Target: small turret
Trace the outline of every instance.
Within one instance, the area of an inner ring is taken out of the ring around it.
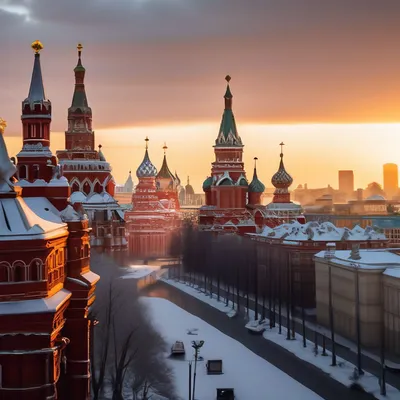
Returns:
[[[290,202],[290,194],[288,189],[293,182],[293,178],[286,172],[283,161],[283,148],[284,144],[283,142],[280,144],[281,148],[280,159],[280,163],[278,171],[274,174],[271,180],[272,185],[276,188],[273,201],[275,203],[286,203]]]
[[[261,204],[261,197],[263,193],[265,190],[265,185],[258,179],[257,172],[257,166],[256,164],[258,159],[256,156],[254,159],[254,169],[253,178],[251,182],[248,187],[249,199],[248,203],[253,205],[260,204]]]
[[[156,180],[157,184],[157,188],[163,191],[167,191],[176,189],[176,179],[174,175],[170,170],[168,166],[166,155],[166,151],[168,148],[165,143],[163,147],[164,152],[164,156],[162,166],[157,175]]]

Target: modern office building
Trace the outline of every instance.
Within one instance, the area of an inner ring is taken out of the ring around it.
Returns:
[[[388,199],[391,199],[397,194],[398,190],[398,168],[397,164],[389,163],[383,165],[383,174],[384,190]]]
[[[339,187],[339,191],[346,194],[347,196],[351,196],[353,194],[354,190],[354,174],[352,170],[339,170],[338,173]]]

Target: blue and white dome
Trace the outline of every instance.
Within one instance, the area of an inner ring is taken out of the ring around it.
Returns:
[[[146,149],[144,159],[136,171],[136,175],[138,178],[147,177],[155,177],[157,174],[157,170],[155,166],[150,161],[147,148]]]

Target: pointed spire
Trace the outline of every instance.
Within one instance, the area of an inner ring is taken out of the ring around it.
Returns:
[[[240,137],[237,131],[235,120],[232,109],[232,100],[233,96],[230,90],[229,82],[232,78],[228,75],[224,78],[227,82],[227,88],[224,96],[225,102],[225,106],[220,127],[219,134],[216,141],[216,146],[238,146],[242,147],[242,142]]]
[[[4,138],[4,132],[7,125],[5,121],[0,117],[0,192],[13,192],[14,190],[12,179],[17,170],[15,166],[10,159],[8,153]]]
[[[81,58],[83,46],[80,42],[77,46],[78,54],[78,59],[76,67],[74,68],[75,80],[75,87],[71,106],[69,111],[74,111],[79,108],[82,113],[87,113],[91,114],[91,109],[89,108],[84,84],[85,72],[86,71],[82,64]]]
[[[225,79],[227,82],[227,86],[226,91],[224,96],[225,102],[225,109],[231,109],[232,107],[232,100],[233,96],[230,89],[229,83],[231,79],[231,78],[228,74],[225,78]]]
[[[47,100],[45,94],[42,75],[40,60],[40,52],[43,48],[43,44],[37,40],[31,44],[32,49],[35,51],[33,71],[31,81],[28,97],[29,98],[25,99],[31,103],[45,101]]]
[[[249,192],[259,193],[263,193],[265,190],[265,185],[258,179],[257,172],[257,165],[256,165],[258,158],[256,157],[254,157],[254,167],[253,178],[250,184],[249,185]]]
[[[164,152],[164,156],[162,166],[157,175],[157,178],[162,178],[175,180],[175,177],[170,170],[168,166],[166,155],[166,150],[169,148],[165,145],[167,144],[165,142],[163,148]]]

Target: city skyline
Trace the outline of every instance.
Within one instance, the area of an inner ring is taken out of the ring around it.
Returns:
[[[223,109],[224,77],[228,72],[232,77],[233,106],[240,134],[243,138],[246,169],[250,174],[254,155],[259,158],[260,177],[268,188],[279,163],[279,142],[285,141],[285,162],[294,179],[292,189],[307,182],[310,187],[337,186],[337,169],[355,170],[355,187],[364,187],[371,181],[382,183],[381,165],[390,162],[400,164],[400,158],[395,150],[399,144],[400,80],[397,75],[400,65],[400,57],[395,50],[399,36],[400,3],[387,0],[384,7],[372,1],[336,2],[334,6],[309,0],[300,5],[292,0],[278,3],[254,0],[251,7],[244,8],[242,2],[190,2],[170,1],[167,8],[157,1],[134,1],[131,6],[124,2],[68,3],[68,7],[80,9],[72,19],[60,1],[58,7],[48,7],[46,2],[6,1],[0,2],[0,22],[7,31],[0,74],[7,77],[0,102],[2,117],[8,121],[7,133],[10,153],[16,155],[21,143],[20,105],[27,93],[32,65],[31,42],[37,38],[44,42],[42,65],[46,92],[53,105],[52,150],[63,149],[63,131],[67,128],[67,112],[73,92],[73,70],[76,60],[76,44],[82,41],[88,98],[92,108],[96,142],[103,145],[105,154],[112,164],[117,182],[123,184],[130,170],[135,171],[141,160],[144,136],[150,136],[150,155],[158,169],[162,161],[162,144],[167,141],[169,163],[184,182],[187,175],[198,192],[213,160],[213,146]],[[229,28],[233,21],[240,21],[233,33]],[[93,22],[102,23],[101,28],[93,30]],[[312,33],[318,27],[318,38],[314,39]],[[118,25],[121,31],[109,29]]]

